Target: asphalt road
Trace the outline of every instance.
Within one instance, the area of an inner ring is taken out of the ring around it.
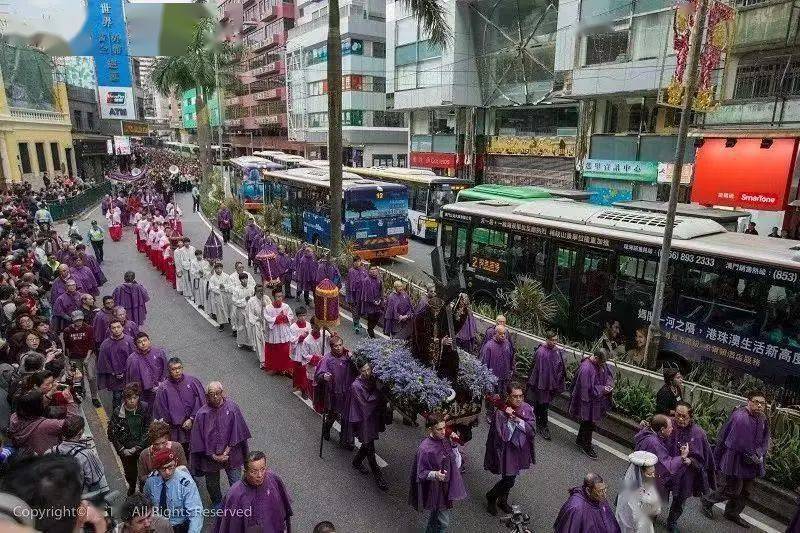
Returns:
[[[127,228],[122,241],[115,243],[107,239],[104,269],[109,280],[102,294],[110,293],[121,281],[125,270],[135,270],[138,280],[146,286],[151,296],[145,329],[156,344],[166,347],[169,356],[182,357],[187,371],[207,383],[214,379],[223,382],[228,395],[240,405],[252,432],[251,448],[266,451],[270,467],[283,478],[293,499],[293,530],[307,533],[322,519],[332,520],[340,531],[350,533],[379,533],[424,531],[426,517],[408,505],[409,472],[418,442],[423,438],[424,429],[402,426],[397,418],[376,444],[379,456],[388,464],[383,471],[390,486],[388,493],[379,492],[370,478],[361,475],[350,467],[351,454],[326,442],[323,459],[317,457],[321,419],[309,406],[291,392],[290,379],[268,375],[260,369],[255,353],[238,349],[228,330],[220,332],[201,313],[179,296],[143,255],[136,252],[133,232]],[[577,486],[588,471],[598,472],[608,480],[612,501],[627,466],[624,457],[630,452],[604,441],[600,443],[598,460],[592,460],[580,453],[574,444],[576,425],[555,416],[552,442],[536,439],[537,465],[519,478],[510,499],[531,515],[530,531],[538,532],[552,531],[552,525],[570,487]],[[504,532],[499,520],[485,513],[485,493],[498,479],[482,469],[486,424],[482,422],[465,451],[466,481],[470,497],[455,505],[451,527],[452,532]],[[681,523],[681,531],[702,532],[713,528],[715,533],[743,531],[720,517],[712,523],[700,513],[698,500],[691,500]],[[211,230],[197,214],[192,214],[189,195],[179,198],[184,214],[184,232],[201,248]],[[423,269],[427,246],[414,241],[409,262],[395,261],[394,269]],[[231,272],[234,262],[243,258],[230,246],[224,247],[225,272]],[[345,319],[339,329],[349,347],[360,341]],[[765,531],[784,531],[779,527]],[[750,514],[770,524],[761,516]]]

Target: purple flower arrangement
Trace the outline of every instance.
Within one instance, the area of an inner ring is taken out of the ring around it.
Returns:
[[[496,390],[497,378],[490,369],[473,355],[463,351],[459,351],[459,366],[457,378],[459,388],[469,393],[474,401],[480,401],[486,393]]]

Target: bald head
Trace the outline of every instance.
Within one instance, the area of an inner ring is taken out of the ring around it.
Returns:
[[[402,291],[405,287],[404,283],[402,281],[398,280],[396,280],[393,285],[395,290],[398,292]]]
[[[499,342],[505,341],[507,335],[507,331],[506,327],[502,324],[498,324],[495,328],[494,335],[494,339]]]

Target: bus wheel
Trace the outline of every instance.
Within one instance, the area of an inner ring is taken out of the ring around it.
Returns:
[[[673,352],[660,352],[658,357],[657,366],[666,369],[675,369],[685,376],[688,375],[691,370],[691,363],[683,357]]]

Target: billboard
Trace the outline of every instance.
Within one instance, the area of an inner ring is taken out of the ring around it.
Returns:
[[[130,138],[127,136],[114,136],[114,155],[131,155],[131,147]]]
[[[135,119],[135,112],[127,33],[122,0],[87,0],[87,13],[97,77],[101,118],[106,119]]]

